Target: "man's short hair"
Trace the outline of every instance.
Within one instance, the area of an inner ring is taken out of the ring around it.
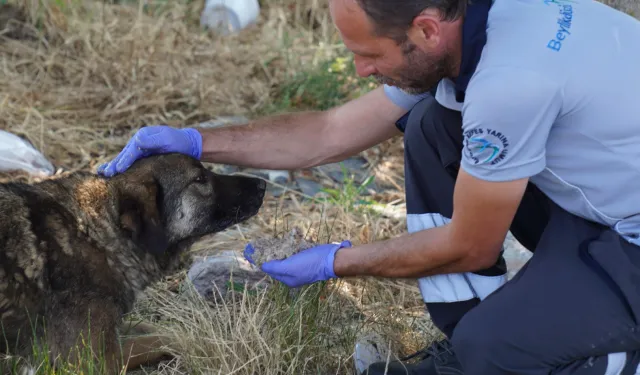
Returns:
[[[469,0],[395,0],[391,1],[387,0],[355,0],[374,23],[374,32],[379,36],[390,37],[400,44],[407,40],[407,31],[411,24],[414,18],[427,8],[434,8],[441,12],[443,21],[453,21],[458,19],[465,13]]]

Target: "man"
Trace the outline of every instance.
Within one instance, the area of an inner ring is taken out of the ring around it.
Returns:
[[[640,370],[640,101],[640,22],[592,0],[474,0],[467,6],[464,0],[330,0],[331,15],[347,47],[353,52],[359,76],[376,76],[385,85],[358,99],[328,111],[266,117],[244,126],[207,130],[150,127],[141,129],[116,159],[99,170],[107,176],[124,171],[135,159],[156,152],[183,152],[206,161],[272,169],[298,169],[338,161],[394,136],[398,128],[404,135],[408,234],[386,241],[354,246],[349,241],[318,246],[287,259],[264,264],[263,270],[291,287],[336,277],[365,276],[416,278],[432,320],[448,337],[425,351],[418,364],[390,363],[387,374],[637,374]],[[509,229],[535,255],[514,279],[506,283],[502,244]],[[386,363],[372,364],[368,374],[385,374]],[[249,243],[244,254],[250,259],[253,249]]]

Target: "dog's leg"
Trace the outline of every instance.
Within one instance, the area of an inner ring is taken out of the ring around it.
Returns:
[[[123,354],[127,370],[135,369],[143,365],[149,365],[156,364],[164,358],[172,356],[168,348],[169,343],[167,339],[158,335],[147,335],[143,336],[137,336],[126,339],[123,346]]]
[[[46,344],[52,361],[67,362],[74,367],[79,366],[83,368],[89,365],[101,373],[104,366],[107,373],[117,375],[122,373],[123,366],[117,330],[120,314],[116,306],[101,300],[88,300],[82,296],[78,296],[72,299],[79,303],[71,308],[66,304],[55,305],[51,307],[52,312],[46,324]]]
[[[100,373],[103,365],[108,374],[112,374],[117,375],[122,373],[123,366],[121,353],[117,338],[117,333],[114,328],[104,325],[102,326],[92,325],[91,331],[85,330],[74,330],[70,329],[64,330],[51,330],[48,335],[47,343],[50,349],[51,359],[64,362],[69,361],[72,366],[79,366],[83,368],[89,364]]]
[[[120,329],[120,335],[123,336],[146,335],[157,334],[157,329],[151,324],[147,323],[143,321],[126,321],[121,324]]]

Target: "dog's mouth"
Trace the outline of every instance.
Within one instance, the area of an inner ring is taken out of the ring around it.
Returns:
[[[229,215],[221,219],[213,219],[214,227],[214,231],[217,232],[223,231],[233,225],[241,223],[251,218],[256,215],[259,211],[262,205],[262,199],[255,199],[249,204],[249,208],[245,207],[237,206],[231,209]]]
[[[181,250],[189,247],[204,236],[212,235],[223,231],[234,225],[245,221],[256,215],[259,211],[261,205],[257,204],[252,204],[250,209],[246,209],[242,207],[237,207],[234,215],[225,216],[224,218],[219,218],[212,217],[210,220],[210,226],[194,233],[187,237],[178,240],[171,245],[167,253],[170,254],[174,254],[181,251]]]
[[[223,201],[221,205],[216,208],[217,214],[215,213],[211,217],[216,232],[224,230],[233,225],[241,223],[249,219],[258,214],[262,206],[266,191],[266,185],[265,181],[257,179],[247,180],[254,185],[251,188],[252,192],[247,198],[243,199],[247,194],[237,194],[229,199]]]

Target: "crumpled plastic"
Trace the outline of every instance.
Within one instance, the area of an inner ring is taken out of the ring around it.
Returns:
[[[21,170],[33,175],[45,177],[55,174],[55,168],[46,157],[29,143],[16,135],[5,131],[0,130],[0,171],[10,171]]]

